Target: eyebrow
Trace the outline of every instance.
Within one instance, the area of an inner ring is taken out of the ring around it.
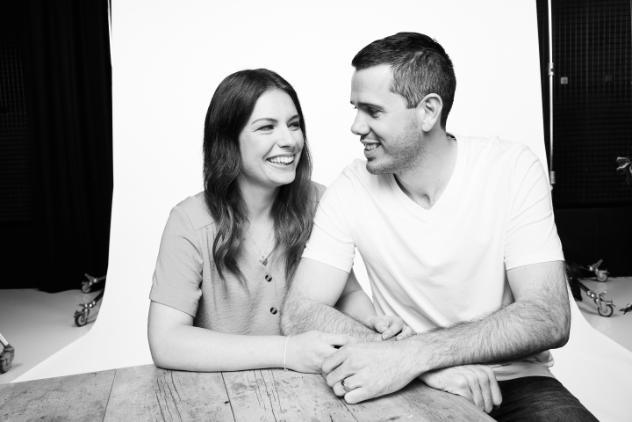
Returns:
[[[376,111],[384,111],[384,108],[378,105],[364,102],[359,102],[356,104],[350,101],[351,105],[358,108],[365,109],[370,109]]]
[[[260,118],[255,120],[250,124],[254,124],[262,121],[266,121],[277,122],[277,120],[273,118],[270,118],[266,117],[264,118]]]
[[[277,119],[269,117],[264,117],[255,120],[250,124],[255,124],[262,121],[277,122],[278,122]],[[296,114],[294,115],[287,120],[290,121],[294,119],[298,119],[299,118],[298,114]]]

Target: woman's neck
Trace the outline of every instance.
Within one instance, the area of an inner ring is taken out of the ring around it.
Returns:
[[[271,189],[266,187],[246,183],[242,180],[239,186],[241,195],[246,207],[247,217],[248,220],[242,233],[242,239],[246,244],[246,248],[252,251],[260,262],[266,262],[275,246],[274,231],[274,220],[272,214],[272,207],[278,191],[278,188]]]
[[[279,188],[272,188],[254,185],[249,183],[241,182],[239,185],[241,195],[246,207],[247,217],[251,224],[273,218],[272,217],[271,211]]]

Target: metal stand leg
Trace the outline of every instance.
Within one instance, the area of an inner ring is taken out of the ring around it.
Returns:
[[[74,312],[74,320],[76,325],[80,327],[85,325],[90,322],[89,318],[92,310],[98,303],[102,299],[104,291],[103,289],[92,301],[85,303],[79,304],[80,308]],[[82,282],[82,286],[81,288],[82,292],[87,293],[93,290],[94,286],[101,283],[104,283],[106,276],[96,277],[86,274],[83,275],[87,278]],[[104,286],[100,287],[104,289]]]
[[[4,373],[8,371],[11,367],[14,358],[15,350],[0,333],[0,346],[2,346],[2,350],[0,353],[0,373]]]

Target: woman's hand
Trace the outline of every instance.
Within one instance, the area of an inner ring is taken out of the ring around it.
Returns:
[[[397,316],[389,315],[374,315],[369,318],[367,322],[369,328],[373,329],[382,335],[382,340],[387,340],[395,337],[396,340],[401,340],[416,334],[413,330],[403,322],[403,320]]]
[[[419,377],[427,386],[461,396],[465,398],[487,413],[491,412],[494,406],[499,406],[502,401],[501,392],[494,374],[491,368],[486,365],[463,365],[425,373]]]
[[[285,364],[287,368],[298,372],[311,373],[320,373],[323,361],[340,347],[351,341],[350,337],[345,335],[331,334],[318,331],[309,331],[298,335],[287,337],[285,346]]]

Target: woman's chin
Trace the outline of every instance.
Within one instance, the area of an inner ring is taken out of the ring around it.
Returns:
[[[277,180],[274,180],[275,184],[277,184],[277,186],[281,186],[291,184],[295,179],[295,174],[290,175],[292,176],[289,175],[285,177],[281,177],[275,178]]]
[[[286,185],[291,183],[295,180],[296,174],[295,169],[285,169],[281,170],[275,169],[268,173],[269,182],[275,186],[279,186]]]

